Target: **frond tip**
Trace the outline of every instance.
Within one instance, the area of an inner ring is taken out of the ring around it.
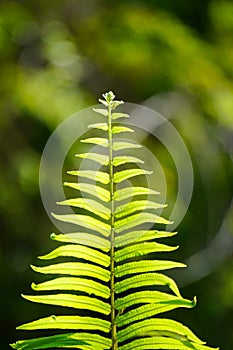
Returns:
[[[14,349],[22,350],[68,348],[87,350],[142,350],[146,349],[187,350],[215,350],[205,345],[187,326],[179,322],[163,317],[163,313],[180,308],[193,308],[197,303],[196,297],[192,300],[185,299],[181,294],[175,281],[164,274],[165,270],[185,267],[184,263],[159,259],[159,253],[163,252],[170,253],[179,247],[157,242],[162,238],[173,237],[176,233],[157,228],[172,223],[157,212],[165,208],[165,204],[155,202],[154,197],[160,194],[156,190],[138,185],[127,185],[132,179],[136,182],[137,178],[152,175],[152,171],[141,168],[144,162],[140,157],[127,154],[119,155],[119,151],[133,150],[138,149],[139,154],[141,146],[134,141],[127,142],[119,139],[119,135],[135,131],[125,125],[115,124],[123,118],[129,118],[129,114],[113,111],[124,102],[117,101],[112,91],[103,94],[100,108],[94,108],[95,114],[103,120],[91,124],[88,128],[104,134],[104,137],[91,136],[80,141],[88,145],[94,145],[101,149],[101,153],[95,152],[77,153],[77,157],[100,164],[101,170],[96,171],[88,169],[67,171],[77,178],[77,182],[65,182],[64,185],[75,191],[79,195],[56,203],[73,208],[77,211],[70,214],[52,214],[55,219],[71,224],[76,228],[71,233],[59,234],[52,233],[50,237],[61,245],[38,259],[53,262],[44,266],[31,266],[34,271],[43,275],[53,277],[39,283],[32,283],[31,288],[37,295],[21,295],[28,301],[61,308],[73,309],[71,315],[52,315],[21,325],[17,329],[27,331],[49,330],[52,335],[25,340],[20,340],[10,346]],[[150,224],[151,229],[145,229],[145,225]]]

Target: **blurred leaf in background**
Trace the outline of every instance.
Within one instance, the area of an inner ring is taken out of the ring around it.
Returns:
[[[18,297],[20,292],[28,293],[29,281],[36,279],[28,266],[35,261],[35,257],[47,252],[51,244],[48,237],[53,227],[43,208],[39,194],[38,173],[41,154],[48,138],[57,125],[71,114],[95,103],[100,94],[111,89],[123,100],[146,105],[157,110],[169,119],[184,139],[192,158],[195,180],[192,202],[185,218],[178,228],[180,232],[176,242],[182,247],[177,253],[177,259],[187,261],[190,268],[176,277],[184,287],[183,293],[188,297],[199,296],[199,306],[191,313],[181,312],[175,316],[199,331],[199,336],[207,339],[210,344],[219,345],[224,349],[232,349],[233,345],[233,278],[232,185],[233,123],[233,1],[211,0],[188,2],[184,0],[176,1],[145,0],[108,2],[104,0],[32,2],[2,0],[0,6],[0,72],[1,76],[0,93],[0,137],[1,141],[0,174],[1,240],[0,251],[1,279],[0,324],[2,349],[8,349],[8,343],[17,338],[14,327],[28,319],[35,319],[45,312],[40,308],[26,303]],[[151,137],[143,142],[159,157],[168,183],[169,203],[176,199],[176,173],[168,152]]]

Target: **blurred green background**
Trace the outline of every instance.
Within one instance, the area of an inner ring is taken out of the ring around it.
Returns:
[[[156,109],[170,119],[184,139],[192,158],[195,180],[193,197],[188,212],[178,228],[180,234],[171,242],[182,246],[172,257],[189,263],[189,269],[177,275],[184,296],[188,298],[198,295],[198,306],[193,310],[182,310],[175,313],[176,318],[184,322],[209,344],[227,350],[233,349],[233,227],[232,212],[233,174],[232,164],[233,144],[233,2],[222,0],[159,0],[117,1],[95,0],[18,1],[2,0],[0,6],[0,137],[1,141],[0,162],[0,197],[1,233],[0,256],[1,278],[0,319],[0,342],[2,350],[9,349],[8,343],[24,335],[14,330],[17,325],[46,314],[44,307],[31,304],[21,299],[19,293],[30,293],[30,283],[37,280],[36,274],[30,270],[29,263],[37,263],[36,257],[49,251],[54,245],[49,239],[49,233],[55,229],[46,214],[40,198],[38,179],[40,158],[47,140],[57,125],[71,114],[95,103],[102,93],[111,89],[119,98],[129,102],[144,103]],[[175,196],[176,175],[167,154],[149,140],[148,144],[159,154],[166,175],[171,201]]]

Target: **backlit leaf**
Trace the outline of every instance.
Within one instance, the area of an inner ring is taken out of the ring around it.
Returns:
[[[132,277],[126,278],[119,282],[115,282],[115,289],[116,293],[121,293],[126,291],[126,290],[139,288],[142,287],[158,285],[165,286],[169,287],[174,293],[176,295],[180,297],[181,296],[178,288],[175,282],[170,278],[160,273],[147,273],[143,274],[140,274]]]
[[[110,192],[102,187],[100,186],[95,185],[87,183],[77,183],[65,182],[64,185],[65,186],[72,188],[73,188],[82,192],[90,194],[101,200],[105,202],[108,202],[110,199]]]
[[[110,289],[102,284],[93,280],[89,279],[74,277],[59,277],[54,279],[37,284],[33,283],[32,284],[31,286],[33,290],[38,291],[53,291],[60,290],[79,291],[84,292],[90,295],[93,294],[97,296],[99,296],[106,299],[110,297]]]
[[[119,183],[124,181],[130,178],[141,175],[148,175],[153,173],[152,171],[148,171],[141,169],[131,169],[127,170],[124,170],[114,173],[114,181],[115,183]]]
[[[115,166],[119,166],[123,164],[132,163],[143,163],[145,162],[140,159],[136,157],[128,156],[118,156],[120,157],[115,157],[113,160],[113,165]]]
[[[166,224],[171,224],[172,222],[162,217],[152,213],[138,213],[140,214],[136,214],[129,216],[126,217],[126,218],[115,221],[115,232],[119,233],[123,231],[127,230],[146,223],[151,223]]]
[[[77,171],[69,171],[67,172],[68,174],[77,176],[93,180],[99,182],[103,183],[104,184],[108,184],[109,182],[109,174],[101,171],[85,170],[81,170]]]
[[[187,327],[176,321],[167,319],[158,319],[153,319],[145,320],[131,325],[124,329],[118,332],[118,341],[121,342],[136,336],[145,335],[154,331],[155,335],[168,335],[175,338],[178,336],[182,337],[183,340],[186,339],[194,342],[198,344],[205,344],[200,339],[196,337],[194,333]],[[161,334],[156,334],[159,332]]]
[[[106,315],[110,313],[111,309],[110,305],[95,298],[87,296],[59,293],[60,294],[55,294],[38,296],[34,296],[22,295],[24,298],[30,301],[38,303],[54,305],[73,308],[78,309],[85,309],[90,310],[96,312],[102,313]]]
[[[126,247],[115,252],[115,258],[116,262],[120,262],[130,258],[143,256],[148,254],[151,253],[167,251],[167,252],[175,250],[179,247],[178,246],[174,247],[169,246],[162,244],[154,242],[144,242],[142,243],[138,243],[128,247]]]
[[[142,211],[146,209],[157,209],[166,207],[166,205],[165,204],[161,204],[146,200],[139,200],[137,201],[133,201],[131,202],[117,207],[115,211],[115,217],[118,218],[131,214],[137,211]]]
[[[88,128],[92,128],[99,129],[104,131],[108,131],[108,124],[106,123],[96,123],[88,125]]]
[[[73,276],[84,276],[96,278],[105,282],[108,282],[110,277],[110,272],[107,270],[101,267],[94,265],[85,263],[73,262],[63,262],[65,263],[60,263],[54,264],[47,266],[42,267],[38,267],[31,265],[31,267],[34,271],[45,274],[70,275]]]
[[[110,225],[102,222],[90,216],[86,215],[73,214],[59,215],[52,213],[52,216],[59,220],[64,222],[76,224],[76,225],[84,227],[91,230],[96,231],[102,234],[103,236],[108,237],[110,233]]]
[[[18,327],[16,329],[25,330],[50,329],[83,330],[99,330],[103,332],[108,333],[110,329],[110,322],[97,318],[90,317],[74,316],[55,316],[53,315],[48,317],[40,319],[36,321],[31,322]]]
[[[129,118],[130,116],[128,114],[124,113],[112,113],[112,118],[113,120],[123,118]]]
[[[101,165],[108,165],[109,159],[110,158],[106,155],[95,153],[84,153],[80,154],[76,154],[75,156],[83,159],[86,159],[94,161]]]
[[[57,204],[62,205],[66,205],[81,208],[87,210],[92,213],[106,220],[108,220],[111,216],[111,210],[102,204],[94,200],[87,198],[74,198],[72,199],[68,199],[64,201],[60,202],[57,202]]]
[[[193,308],[196,304],[196,300],[192,301],[186,300],[188,299],[179,298],[175,298],[172,300],[167,300],[153,303],[152,299],[148,304],[138,307],[134,308],[131,310],[121,315],[118,314],[116,318],[117,325],[118,327],[122,327],[131,323],[145,319],[147,319],[159,314],[176,309],[181,307],[188,308]]]
[[[93,112],[94,111],[104,116],[107,116],[108,114],[108,110],[106,109],[101,109],[93,108]]]
[[[170,269],[173,268],[183,267],[187,266],[183,264],[178,262],[161,260],[140,260],[142,261],[124,263],[123,265],[116,266],[115,271],[115,276],[118,277],[122,277],[128,275],[141,273],[146,272],[151,272]]]
[[[127,132],[132,132],[130,133],[134,132],[134,130],[130,128],[123,126],[113,126],[112,128],[112,132],[113,134],[117,134]]]
[[[113,144],[113,150],[116,151],[126,149],[133,149],[139,148],[143,147],[139,144],[128,142],[118,141],[114,141]]]
[[[76,258],[80,259],[84,259],[98,264],[105,267],[109,266],[110,262],[110,258],[108,255],[91,248],[76,244],[70,244],[66,245],[63,245],[57,248],[51,252],[43,256],[38,257],[45,260],[48,259],[53,259],[58,257],[67,256]]]
[[[143,187],[125,187],[127,188],[120,189],[115,191],[114,196],[114,200],[117,201],[121,201],[134,196],[139,195],[145,195],[154,194],[156,195],[160,193],[154,190],[151,190],[147,188]],[[136,174],[138,175],[142,174],[140,173],[141,174]]]
[[[89,138],[81,140],[82,144],[83,143],[93,144],[105,147],[108,147],[109,146],[108,139],[104,138],[96,137],[91,137],[93,138]]]

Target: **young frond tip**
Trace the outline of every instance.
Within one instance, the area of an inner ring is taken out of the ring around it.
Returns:
[[[120,100],[121,101],[114,100],[115,98],[115,96],[113,92],[111,91],[108,92],[103,94],[104,100],[103,99],[99,99],[99,102],[106,106],[107,107],[111,106],[109,107],[114,110],[117,107],[122,104],[124,104],[124,101]]]
[[[114,100],[115,96],[113,92],[111,91],[108,92],[102,95],[107,102],[110,102]]]

